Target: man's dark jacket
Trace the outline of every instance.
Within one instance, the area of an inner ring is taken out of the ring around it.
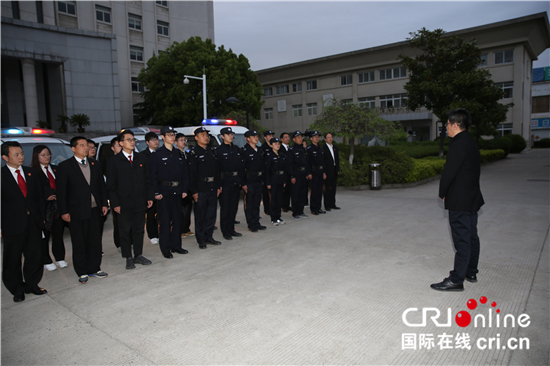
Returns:
[[[467,130],[459,133],[452,138],[450,142],[445,166],[440,179],[439,198],[445,198],[445,208],[454,211],[477,211],[484,203],[483,197],[480,188],[480,164],[481,160],[478,146]]]
[[[332,146],[334,154],[334,160],[329,148],[325,143],[322,147],[325,162],[324,165],[324,171],[327,175],[327,176],[331,175],[336,174],[340,171],[339,150],[334,143]]]

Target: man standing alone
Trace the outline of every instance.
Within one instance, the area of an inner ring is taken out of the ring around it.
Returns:
[[[431,284],[432,289],[442,291],[464,291],[463,281],[477,282],[478,264],[480,248],[479,238],[477,232],[478,211],[484,202],[480,189],[480,155],[478,147],[468,130],[471,125],[471,115],[466,109],[456,109],[449,112],[449,117],[446,127],[448,135],[451,139],[449,146],[445,167],[441,176],[439,191],[439,197],[445,201],[445,209],[449,210],[449,218],[454,246],[456,250],[454,262],[454,269],[450,272],[450,276],[439,283]]]
[[[340,209],[336,204],[335,198],[336,192],[337,181],[340,168],[339,157],[339,151],[333,143],[333,135],[330,133],[325,133],[325,140],[326,144],[322,147],[324,154],[324,170],[326,174],[325,187],[324,200],[325,210],[330,211],[333,209]]]

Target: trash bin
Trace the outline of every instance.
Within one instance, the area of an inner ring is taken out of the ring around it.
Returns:
[[[382,186],[381,183],[381,175],[380,164],[378,163],[373,163],[369,165],[370,171],[370,189],[373,190],[380,190]]]

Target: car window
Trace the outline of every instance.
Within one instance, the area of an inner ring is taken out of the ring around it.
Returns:
[[[62,143],[36,142],[19,142],[22,148],[25,156],[24,165],[26,166],[30,166],[32,159],[32,152],[34,147],[38,145],[45,145],[49,147],[52,153],[51,164],[57,165],[67,159],[73,157],[73,151],[69,146]],[[5,166],[5,162],[2,158],[1,165],[2,167]]]

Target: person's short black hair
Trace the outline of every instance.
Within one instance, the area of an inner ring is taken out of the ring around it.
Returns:
[[[110,145],[112,149],[119,140],[119,135],[118,135],[112,139],[111,140]]]
[[[324,138],[326,139],[327,135],[330,134],[334,137],[334,135],[330,132],[328,132],[324,134]]]
[[[176,142],[179,138],[184,137],[186,136],[182,133],[177,133],[175,136]]]
[[[130,130],[124,129],[126,130],[121,131],[117,136],[118,141],[121,142],[124,140],[124,135],[129,134],[133,136],[134,136],[134,133]],[[113,144],[110,146],[114,146]]]
[[[147,132],[149,133],[145,134],[145,141],[149,142],[152,139],[158,139],[158,135],[154,132]]]
[[[472,123],[471,115],[469,111],[465,109],[461,108],[457,108],[452,110],[448,112],[448,119],[451,123],[452,124],[457,123],[458,127],[462,130],[467,130],[471,127]]]
[[[89,140],[82,136],[74,136],[70,141],[70,147],[76,147],[78,143],[78,141],[83,140],[85,140],[87,144],[88,141]]]
[[[282,139],[284,135],[289,135],[290,138],[290,134],[287,132],[283,132],[280,134],[280,138]]]
[[[1,155],[9,157],[9,148],[12,147],[21,147],[21,145],[16,141],[6,141],[8,142],[4,142],[1,147]]]
[[[90,143],[95,145],[95,142],[94,141],[90,139],[86,139],[87,143],[90,144]]]

